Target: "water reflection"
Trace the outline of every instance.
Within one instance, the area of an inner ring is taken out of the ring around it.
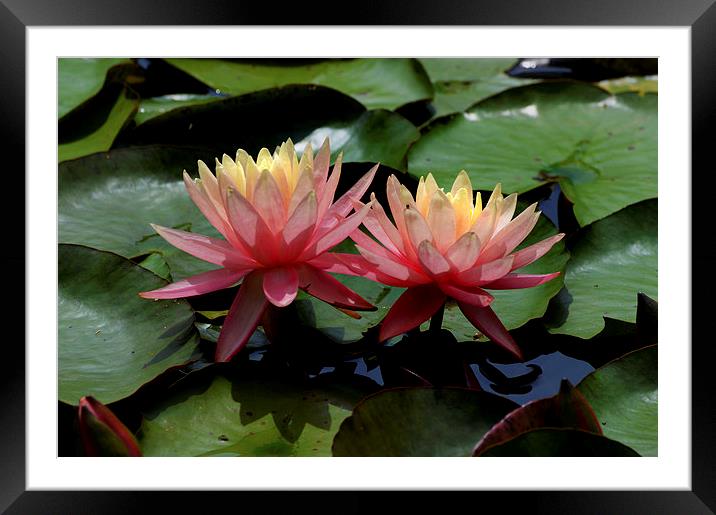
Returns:
[[[539,356],[528,362],[506,364],[492,363],[488,358],[482,367],[478,364],[469,364],[483,390],[500,395],[521,404],[537,399],[549,397],[557,393],[563,378],[567,379],[575,385],[595,369],[591,365],[585,362],[565,355],[559,352],[555,352]],[[492,369],[497,369],[508,381],[495,381],[496,377]],[[542,373],[534,374],[539,369]]]

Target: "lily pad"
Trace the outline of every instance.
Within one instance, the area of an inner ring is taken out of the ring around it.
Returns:
[[[131,119],[138,107],[139,98],[125,87],[116,86],[108,89],[81,108],[74,111],[59,123],[58,131],[59,135],[58,156],[60,162],[88,155],[96,152],[100,152],[109,150],[121,130]]]
[[[598,85],[613,94],[628,92],[637,93],[641,95],[652,93],[658,93],[658,80],[657,76],[628,76],[615,79],[605,80],[598,83]]]
[[[140,387],[170,368],[188,363],[196,353],[199,339],[193,324],[194,316],[189,304],[182,300],[151,302],[138,297],[137,293],[163,286],[167,282],[150,272],[115,254],[75,245],[60,245],[58,256],[58,298],[59,400],[76,405],[82,396],[92,396],[103,403],[110,403],[129,396]]]
[[[58,118],[62,118],[68,113],[98,93],[104,84],[108,73],[115,66],[127,64],[132,64],[131,60],[123,58],[59,58],[58,63]]]
[[[473,452],[473,456],[478,456],[491,447],[505,442],[531,430],[549,427],[554,428],[571,428],[584,430],[598,434],[603,434],[592,408],[582,394],[572,386],[568,380],[563,378],[559,393],[551,397],[532,401],[511,412],[502,420],[488,431],[477,444]]]
[[[334,159],[339,151],[344,151],[344,162],[359,161],[379,162],[397,168],[405,169],[405,157],[409,145],[420,137],[417,129],[401,115],[385,110],[366,111],[358,102],[339,92],[328,88],[308,85],[291,85],[179,108],[145,121],[126,136],[124,144],[153,144],[198,145],[213,149],[219,158],[224,152],[232,156],[239,147],[255,156],[262,147],[272,149],[290,137],[300,152],[310,140],[316,149],[329,136]],[[278,113],[270,117],[265,113]]]
[[[434,116],[438,117],[457,112],[461,112],[479,101],[510,88],[530,84],[533,80],[519,79],[509,76],[505,73],[517,60],[512,58],[424,58],[419,60],[426,70],[433,84],[435,92],[432,104],[436,111]]]
[[[644,456],[658,456],[658,351],[655,345],[630,353],[601,367],[583,380],[578,386],[579,390],[591,404],[602,425],[604,435],[631,447]]]
[[[324,384],[295,381],[266,372],[255,373],[243,367],[241,371],[218,373],[176,388],[173,394],[156,405],[146,407],[139,440],[144,456],[329,456],[333,437],[342,421],[350,415],[353,405],[364,394]]]
[[[224,97],[213,94],[185,94],[172,94],[142,99],[135,117],[135,121],[138,125],[158,116],[177,108],[182,107],[202,104],[220,100]]]
[[[208,59],[166,59],[169,63],[189,74],[222,93],[237,95],[290,84],[312,84],[330,87],[351,96],[368,108],[378,108],[393,109],[406,103],[432,98],[432,87],[424,70],[415,59],[397,58],[383,59],[331,59],[305,64],[297,60],[284,60],[280,63],[272,63],[266,60],[246,59],[242,60]]]
[[[577,429],[549,428],[541,428],[524,433],[511,440],[487,449],[480,457],[640,457],[636,451],[621,443],[600,435]]]
[[[401,388],[380,392],[365,399],[355,407],[352,416],[344,421],[334,440],[333,456],[470,456],[473,447],[483,434],[517,406],[513,402],[498,396],[479,391],[454,388]]]
[[[597,335],[605,326],[604,317],[632,323],[636,322],[637,294],[642,292],[653,298],[657,299],[657,200],[649,200],[626,208],[585,228],[577,237],[571,251],[571,257],[566,269],[564,282],[566,290],[555,301],[554,315],[550,315],[548,322],[550,333],[567,334],[586,339]]]
[[[640,96],[632,93],[613,96],[596,86],[567,82],[550,82],[510,89],[476,104],[464,113],[438,119],[430,124],[419,141],[411,147],[408,157],[408,170],[411,175],[419,176],[431,171],[440,185],[449,188],[457,171],[467,169],[475,189],[491,190],[499,181],[506,192],[525,192],[543,184],[545,180],[558,181],[564,193],[574,205],[574,214],[582,227],[636,202],[657,197],[657,97],[653,95]]]
[[[161,254],[175,280],[206,271],[217,267],[183,252],[165,242],[151,227],[152,223],[216,237],[220,237],[190,199],[182,180],[182,170],[186,169],[193,174],[198,159],[210,160],[213,155],[200,149],[155,146],[151,147],[116,149],[106,154],[97,154],[61,164],[59,171],[58,217],[60,242],[81,244],[116,253],[129,258],[155,253]],[[147,263],[148,268],[155,270],[156,260]]]

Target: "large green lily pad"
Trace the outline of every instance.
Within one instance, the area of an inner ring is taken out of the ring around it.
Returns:
[[[603,436],[577,429],[551,428],[542,428],[523,433],[515,438],[490,448],[479,456],[484,457],[640,457],[637,452],[624,444]]]
[[[334,159],[339,151],[344,151],[344,162],[359,161],[380,162],[395,168],[404,169],[408,146],[419,137],[418,129],[399,114],[384,110],[367,111],[355,100],[337,91],[323,87],[307,85],[291,85],[208,102],[197,103],[174,109],[145,121],[127,136],[125,143],[146,144],[199,145],[212,149],[220,156],[224,153],[232,155],[241,147],[255,156],[262,147],[272,149],[290,137],[299,151],[310,141],[317,149],[329,136]]]
[[[517,61],[512,58],[423,58],[419,60],[426,70],[433,84],[435,92],[432,103],[436,111],[434,116],[438,117],[452,113],[461,112],[476,103],[492,95],[513,87],[529,84],[534,81],[527,79],[519,79],[508,76],[505,71]]]
[[[177,108],[207,103],[215,101],[222,100],[223,97],[211,94],[170,94],[161,96],[142,99],[140,102],[138,111],[134,119],[138,125],[158,116],[162,115],[172,110]]]
[[[194,176],[197,158],[211,162],[212,155],[199,149],[155,146],[117,149],[105,154],[98,154],[60,164],[58,208],[59,238],[60,243],[75,243],[113,252],[129,258],[157,252],[163,256],[174,280],[215,268],[216,266],[202,261],[171,246],[155,233],[149,224],[153,223],[216,237],[220,237],[189,198],[182,180],[182,170],[186,169]]]
[[[62,117],[98,93],[104,84],[109,70],[117,65],[131,64],[130,59],[120,58],[59,58],[58,63],[58,119]]]
[[[350,389],[296,382],[267,373],[256,374],[244,370],[217,374],[178,388],[171,396],[144,410],[144,419],[139,440],[144,456],[329,456],[333,437],[342,421],[350,415],[353,406],[363,394]]]
[[[480,102],[464,113],[440,119],[431,124],[418,142],[412,146],[408,156],[408,172],[417,177],[431,170],[441,186],[449,188],[456,173],[462,169],[468,170],[474,188],[491,190],[499,181],[506,192],[524,192],[539,186],[545,179],[558,181],[564,193],[574,204],[574,214],[582,227],[638,201],[657,197],[657,96],[630,93],[613,96],[596,86],[567,82],[549,82],[511,89]]]
[[[167,282],[150,272],[115,254],[75,245],[60,245],[58,257],[58,300],[59,400],[76,405],[82,396],[92,396],[104,403],[114,402],[130,395],[143,385],[170,368],[188,363],[197,350],[198,336],[193,326],[194,315],[188,304],[184,300],[151,301],[140,298],[137,293],[163,286]]]
[[[565,292],[555,299],[558,314],[548,321],[552,333],[573,335],[585,339],[593,337],[604,328],[606,317],[632,323],[636,321],[637,294],[641,291],[653,299],[657,299],[657,200],[649,200],[626,208],[585,228],[575,240],[565,275]]]
[[[630,353],[601,367],[588,376],[578,385],[578,389],[589,401],[602,425],[604,435],[631,447],[644,456],[658,456],[658,350],[655,345]]]
[[[312,84],[330,87],[351,96],[368,108],[378,108],[393,109],[404,104],[432,97],[432,87],[424,70],[415,59],[397,58],[383,59],[330,59],[306,64],[297,60],[286,60],[274,64],[256,60],[196,59],[166,59],[169,63],[223,93],[237,95],[290,84]],[[281,111],[273,111],[279,115]]]
[[[100,94],[65,118],[59,123],[58,132],[59,136],[58,157],[60,162],[88,155],[97,152],[101,152],[109,150],[120,132],[129,122],[138,108],[139,100],[135,94],[126,88],[115,85]]]
[[[481,391],[453,388],[401,388],[383,391],[365,399],[355,407],[352,416],[344,421],[334,440],[333,456],[470,456],[475,443],[495,424],[518,405],[507,399]]]

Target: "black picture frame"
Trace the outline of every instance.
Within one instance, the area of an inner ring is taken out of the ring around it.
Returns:
[[[692,108],[692,175],[683,179],[692,181],[692,278],[682,271],[685,281],[692,281],[692,309],[692,327],[684,327],[684,346],[691,344],[692,366],[692,491],[450,492],[450,505],[444,505],[447,496],[424,492],[390,494],[370,492],[135,492],[25,491],[25,352],[14,331],[5,331],[4,364],[0,378],[0,508],[11,514],[58,513],[134,513],[147,511],[158,501],[163,512],[187,512],[210,513],[222,506],[266,506],[273,512],[283,509],[356,513],[381,508],[387,501],[400,500],[402,512],[430,506],[469,506],[478,510],[483,503],[496,504],[506,510],[536,513],[713,513],[716,509],[716,406],[712,401],[714,390],[710,377],[715,350],[707,329],[711,306],[708,296],[715,279],[709,268],[716,258],[710,247],[712,219],[706,211],[711,205],[709,181],[714,181],[709,124],[716,122],[716,7],[713,0],[686,0],[666,2],[662,0],[603,0],[599,2],[580,0],[461,1],[457,0],[394,2],[375,0],[352,4],[317,1],[278,8],[271,3],[252,0],[157,1],[122,0],[0,0],[0,61],[3,65],[0,140],[6,173],[15,175],[25,168],[25,31],[28,26],[59,25],[303,25],[467,25],[682,26],[691,28]],[[24,185],[13,185],[13,195],[6,195],[3,204],[7,243],[2,259],[12,302],[25,304],[25,284],[17,269],[25,266],[25,229],[17,214],[25,212]],[[669,198],[660,198],[661,209],[669,209]],[[25,278],[33,271],[25,269]]]

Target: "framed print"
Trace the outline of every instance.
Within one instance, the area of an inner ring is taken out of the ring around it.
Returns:
[[[716,10],[708,1],[667,6],[651,2],[580,9],[572,4],[476,6],[416,4],[409,13],[382,3],[356,12],[337,27],[327,14],[274,15],[263,5],[178,2],[169,11],[142,4],[5,1],[0,10],[7,91],[3,98],[3,142],[9,173],[25,170],[22,194],[8,195],[6,228],[12,241],[5,260],[11,284],[24,264],[25,315],[25,346],[9,345],[4,387],[2,508],[14,513],[141,510],[149,498],[168,509],[191,509],[243,499],[309,507],[318,502],[368,509],[395,489],[415,496],[404,503],[441,502],[440,491],[472,501],[514,502],[545,512],[710,513],[716,506],[714,484],[709,339],[695,330],[707,315],[708,299],[691,293],[708,291],[711,252],[698,247],[708,234],[706,169],[708,127],[713,111],[712,36]]]

